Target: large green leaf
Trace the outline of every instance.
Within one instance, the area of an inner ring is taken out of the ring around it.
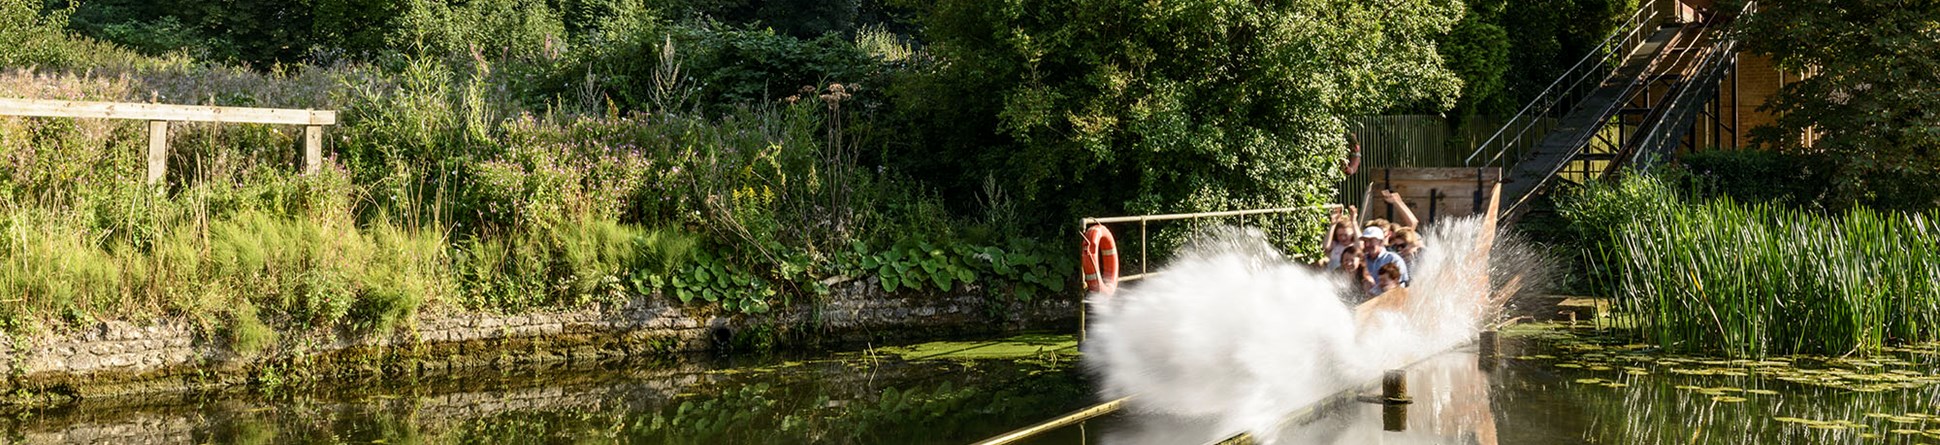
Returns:
[[[931,280],[942,290],[946,291],[951,291],[953,287],[953,282],[952,275],[947,273],[931,274]]]

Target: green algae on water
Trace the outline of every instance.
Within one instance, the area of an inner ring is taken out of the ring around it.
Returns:
[[[1026,334],[993,341],[940,341],[904,346],[879,348],[879,352],[896,355],[907,361],[940,360],[1008,360],[1036,358],[1047,356],[1074,357],[1078,354],[1076,338],[1072,335]]]

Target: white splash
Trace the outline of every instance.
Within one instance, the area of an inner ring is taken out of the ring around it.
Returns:
[[[1232,229],[1212,231],[1186,248],[1180,258],[1147,280],[1131,283],[1110,297],[1093,296],[1087,301],[1092,314],[1083,356],[1088,367],[1101,378],[1101,393],[1107,399],[1133,395],[1133,410],[1215,420],[1217,430],[1265,431],[1272,428],[1285,414],[1356,384],[1378,378],[1382,370],[1405,365],[1466,343],[1492,309],[1486,301],[1488,265],[1474,257],[1482,225],[1478,219],[1462,219],[1439,224],[1423,237],[1427,249],[1412,267],[1408,302],[1358,318],[1343,298],[1360,290],[1335,274],[1286,260],[1254,234]]]

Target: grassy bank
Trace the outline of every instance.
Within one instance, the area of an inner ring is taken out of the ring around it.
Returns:
[[[1065,246],[1032,240],[995,220],[951,212],[929,188],[908,178],[860,167],[854,152],[837,148],[851,136],[838,108],[817,100],[627,111],[535,98],[518,76],[485,59],[411,57],[261,71],[200,64],[177,56],[152,57],[81,38],[61,40],[56,27],[51,67],[0,71],[0,97],[338,109],[343,123],[329,130],[326,168],[315,176],[295,173],[299,128],[253,125],[174,125],[166,185],[152,188],[141,181],[146,138],[141,121],[0,118],[0,300],[0,329],[15,335],[85,326],[99,320],[189,319],[245,354],[277,347],[279,337],[321,329],[376,335],[407,326],[421,310],[514,312],[653,298],[679,299],[697,310],[759,315],[780,304],[823,295],[830,277],[882,276],[889,290],[954,290],[974,282],[998,298],[1029,299],[1068,289]],[[993,199],[970,215],[991,214],[1008,203]],[[832,82],[815,86],[809,95],[832,93]]]
[[[1940,232],[1925,215],[1874,211],[1861,207],[1837,213],[1792,209],[1772,204],[1743,204],[1726,197],[1701,200],[1686,199],[1670,182],[1650,176],[1630,176],[1614,182],[1590,185],[1558,207],[1590,242],[1589,260],[1599,288],[1615,297],[1621,311],[1635,318],[1645,337],[1673,351],[1722,352],[1740,357],[1800,353],[1835,354],[1876,351],[1887,345],[1940,339],[1940,238]]]
[[[0,325],[15,333],[86,325],[98,319],[189,318],[247,353],[275,345],[279,332],[334,329],[377,334],[409,323],[420,310],[518,312],[662,296],[693,303],[697,309],[756,314],[792,300],[825,294],[823,280],[837,276],[881,276],[888,289],[951,290],[974,283],[1025,299],[1066,289],[1070,261],[1049,245],[988,230],[980,237],[958,231],[988,226],[955,216],[913,182],[838,164],[825,148],[830,110],[820,104],[744,107],[714,119],[676,112],[603,115],[523,110],[489,96],[485,73],[459,74],[430,61],[407,61],[397,67],[344,66],[270,75],[195,66],[132,72],[113,77],[17,71],[0,74],[0,95],[135,102],[142,91],[229,98],[237,104],[342,108],[345,124],[331,131],[333,159],[320,175],[294,173],[295,129],[246,125],[184,125],[174,132],[167,185],[158,189],[141,183],[141,123],[60,119],[0,119],[0,156],[10,167],[0,178],[0,291],[10,302],[0,309]]]

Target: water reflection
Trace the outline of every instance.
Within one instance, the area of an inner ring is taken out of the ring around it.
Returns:
[[[1256,437],[1260,443],[1317,444],[1703,444],[1726,445],[1783,444],[1940,443],[1940,347],[1909,347],[1870,357],[1781,357],[1765,360],[1735,360],[1661,355],[1651,348],[1595,336],[1578,338],[1567,335],[1560,338],[1518,339],[1505,344],[1506,358],[1481,367],[1473,354],[1444,355],[1411,368],[1409,385],[1416,402],[1408,406],[1404,431],[1386,431],[1381,405],[1350,401],[1326,406]],[[1082,430],[1063,431],[1030,444],[1209,444],[1231,435],[1215,419],[1126,414],[1091,421]]]
[[[905,362],[890,356],[847,354],[836,357],[793,361],[778,359],[725,366],[713,362],[644,369],[628,363],[609,363],[594,368],[505,374],[439,376],[411,382],[369,382],[267,395],[239,393],[153,397],[135,401],[91,402],[50,410],[10,413],[1,423],[0,443],[263,443],[294,444],[381,443],[595,443],[734,444],[866,443],[961,444],[1089,403],[1090,385],[1068,363],[1022,360]]]
[[[1478,358],[1473,353],[1451,353],[1436,356],[1409,368],[1408,381],[1413,403],[1406,405],[1400,431],[1391,431],[1385,423],[1391,419],[1383,405],[1360,400],[1378,397],[1378,389],[1369,388],[1357,397],[1343,397],[1324,402],[1318,409],[1289,416],[1271,430],[1252,438],[1261,443],[1312,444],[1449,444],[1497,445],[1497,422],[1491,398],[1491,376],[1480,367]],[[1238,431],[1222,430],[1220,419],[1182,417],[1159,414],[1135,414],[1104,419],[1092,425],[1097,443],[1120,445],[1198,444],[1211,443],[1234,436]],[[1038,443],[1082,443],[1087,438],[1067,437],[1049,438]]]

